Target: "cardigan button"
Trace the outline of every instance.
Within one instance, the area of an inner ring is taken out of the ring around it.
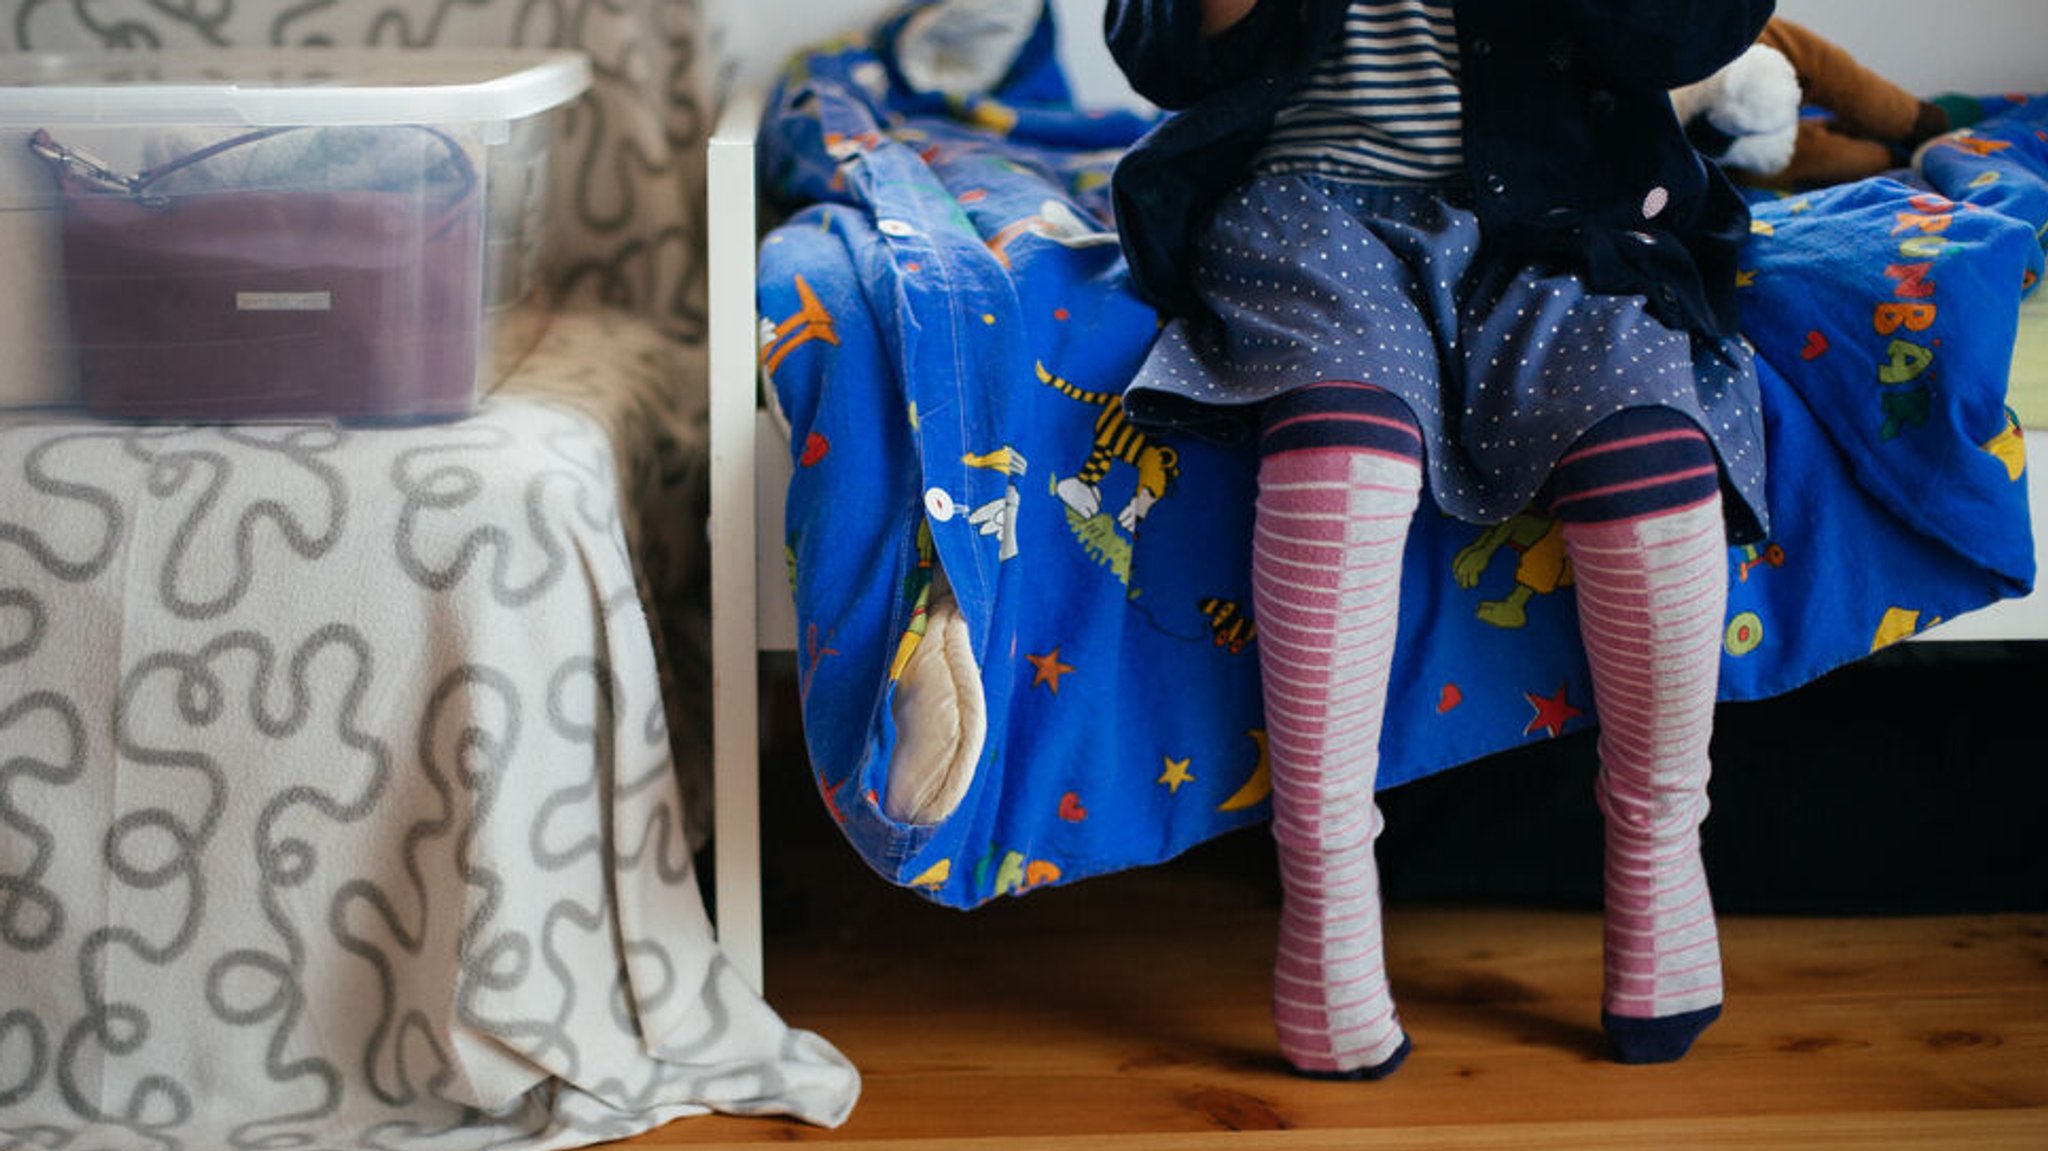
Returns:
[[[1497,196],[1504,195],[1508,189],[1505,181],[1497,172],[1485,176],[1482,184],[1488,193]]]
[[[1479,37],[1473,40],[1471,44],[1471,50],[1474,56],[1480,58],[1489,57],[1493,51],[1493,46],[1489,38]]]

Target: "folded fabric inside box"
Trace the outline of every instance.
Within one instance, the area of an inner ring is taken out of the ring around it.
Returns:
[[[192,148],[190,139],[157,142],[144,153],[170,157],[130,177],[40,132],[30,144],[51,163],[62,196],[62,282],[81,395],[88,410],[104,416],[183,420],[318,418],[403,421],[461,416],[474,404],[483,294],[480,182],[463,146],[438,128],[392,127],[267,129]]]

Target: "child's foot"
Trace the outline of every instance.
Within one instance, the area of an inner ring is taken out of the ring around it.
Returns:
[[[1637,1018],[1617,1015],[1603,1011],[1602,1022],[1614,1061],[1626,1064],[1649,1064],[1675,1062],[1686,1055],[1697,1038],[1721,1013],[1721,1004],[1715,1004],[1708,1007],[1673,1015],[1654,1018]]]
[[[1397,1047],[1391,1055],[1371,1065],[1345,1070],[1316,1070],[1294,1067],[1295,1073],[1306,1078],[1322,1080],[1347,1081],[1383,1079],[1392,1074],[1405,1060],[1412,1050],[1412,1042],[1403,1034]]]

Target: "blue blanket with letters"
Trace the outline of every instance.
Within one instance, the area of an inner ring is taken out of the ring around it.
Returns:
[[[881,36],[801,54],[778,87],[761,135],[764,184],[787,211],[760,249],[761,362],[792,432],[786,542],[796,599],[804,728],[821,795],[848,838],[880,875],[954,907],[1157,861],[1270,813],[1247,561],[1254,462],[1246,451],[1145,434],[1124,421],[1118,397],[1155,336],[1159,317],[1129,291],[1104,192],[1114,160],[1150,123],[1142,114],[1075,108],[1052,54],[1049,21],[996,91],[942,97],[906,88]],[[1746,333],[1757,349],[1765,403],[1773,535],[1732,552],[1722,697],[1747,700],[1782,692],[1946,618],[2029,589],[2034,576],[2020,434],[2003,401],[2020,297],[2041,274],[2048,213],[2048,100],[2008,101],[1985,123],[1932,149],[1919,179],[1877,179],[1759,204],[1741,272]],[[1425,513],[1411,531],[1381,777],[1383,787],[1598,723],[1556,525],[1533,512],[1488,529]],[[942,815],[909,823],[885,811],[892,773],[934,745],[968,760]],[[966,639],[973,659],[953,682],[904,691],[905,662],[942,615]]]

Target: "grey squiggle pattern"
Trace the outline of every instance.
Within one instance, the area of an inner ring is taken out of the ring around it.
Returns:
[[[702,566],[702,524],[674,514],[700,497],[671,489],[701,458],[702,375],[687,347],[629,314],[572,312],[557,319],[542,344],[472,420],[436,427],[347,432],[299,427],[112,429],[57,423],[0,425],[0,768],[0,1146],[225,1149],[545,1150],[625,1137],[705,1108],[840,1120],[858,1093],[858,1075],[828,1043],[790,1028],[731,972],[713,941],[693,869],[692,739],[704,698],[673,691],[703,669],[690,666],[690,568]]]
[[[0,665],[25,659],[39,648],[47,632],[47,612],[39,599],[20,588],[0,588]]]
[[[603,759],[613,760],[599,744],[612,728],[612,685],[608,669],[594,659],[577,658],[554,670],[547,691],[547,720],[556,734],[569,741],[589,744]],[[593,777],[553,791],[544,801],[530,835],[529,849],[538,866],[549,871],[562,870],[581,858],[600,849],[605,836],[581,813],[583,808],[592,806],[599,792],[599,781]],[[587,697],[595,700],[594,722],[584,724],[568,716],[566,698],[573,684],[589,683]],[[554,827],[567,827],[568,832],[549,835]],[[566,845],[553,845],[556,838],[570,838]]]
[[[381,1102],[396,1106],[411,1104],[422,1096],[422,1087],[412,1082],[402,1056],[402,1046],[408,1035],[417,1037],[435,1059],[435,1076],[445,1072],[450,1057],[427,1014],[415,1007],[401,1011],[397,1003],[398,977],[406,961],[422,955],[429,923],[431,887],[426,877],[428,851],[444,845],[458,831],[458,805],[450,774],[432,740],[441,725],[437,720],[452,689],[450,680],[444,680],[431,697],[428,722],[420,728],[417,758],[423,784],[432,797],[432,805],[417,811],[399,839],[404,873],[403,899],[372,881],[353,880],[340,884],[326,924],[339,946],[370,964],[377,976],[376,1019],[366,1042],[361,1068],[367,1088]],[[476,742],[487,749],[505,744],[506,738],[491,739],[487,733]],[[371,917],[367,928],[352,926],[360,913]]]
[[[339,799],[330,790],[333,779],[278,788],[262,806],[255,825],[254,858],[259,871],[258,898],[265,918],[283,948],[283,955],[256,953],[224,958],[209,972],[209,987],[232,978],[240,962],[277,980],[277,993],[260,1007],[243,1012],[244,1026],[260,1026],[274,1017],[276,1023],[265,1040],[263,1071],[277,1098],[290,1097],[293,1082],[316,1084],[319,1098],[298,1110],[250,1121],[233,1131],[236,1146],[251,1146],[255,1131],[272,1127],[286,1128],[331,1116],[340,1105],[342,1073],[329,1058],[290,1056],[290,1047],[309,1008],[308,945],[305,929],[295,921],[293,891],[309,883],[321,864],[321,843],[331,841],[334,830],[361,823],[375,814],[391,770],[389,749],[363,726],[362,703],[377,670],[371,643],[357,628],[334,623],[317,630],[293,655],[287,677],[288,704],[276,712],[267,706],[275,660],[262,637],[236,635],[210,645],[214,654],[240,646],[259,655],[248,696],[248,713],[264,736],[283,741],[306,731],[313,720],[314,679],[312,664],[330,648],[346,653],[346,685],[328,731],[317,731],[345,763],[363,765],[358,795]],[[301,829],[294,826],[293,817],[302,815],[324,821]],[[333,659],[322,664],[331,685]]]
[[[73,473],[72,461],[92,455],[91,448],[103,447],[110,438],[106,432],[84,431],[44,438],[26,450],[18,467],[23,491],[8,505],[0,506],[0,557],[16,549],[51,575],[69,582],[89,580],[100,574],[113,559],[125,523],[117,495]],[[47,535],[52,532],[63,533],[70,548],[55,547]],[[6,445],[17,437],[0,437],[0,448]],[[73,478],[57,475],[52,469],[62,469]],[[0,466],[9,461],[0,453]]]
[[[347,433],[323,427],[296,430],[279,438],[252,435],[234,428],[219,429],[216,436],[247,451],[234,454],[189,446],[183,441],[164,441],[148,456],[150,493],[167,504],[190,491],[188,511],[175,530],[160,576],[159,596],[166,606],[186,619],[218,619],[241,602],[253,578],[258,533],[268,529],[303,559],[317,560],[329,552],[341,536],[347,516],[347,498],[335,469],[318,457],[346,445]],[[227,586],[213,595],[186,593],[195,567]],[[230,490],[237,482],[284,494],[233,501]],[[229,528],[210,525],[227,506],[240,510]],[[233,565],[222,573],[218,557],[223,549],[233,556]],[[236,457],[251,457],[247,466],[237,468]]]
[[[54,833],[51,827],[25,813],[16,799],[17,789],[36,784],[59,788],[75,782],[84,770],[85,734],[83,721],[69,701],[54,692],[35,692],[0,708],[0,747],[12,749],[0,763],[0,824],[13,848],[9,857],[22,861],[17,873],[0,875],[0,940],[9,949],[27,952],[44,951],[64,934],[65,908],[43,881],[53,859]]]
[[[56,1090],[74,1115],[176,1148],[184,1144],[165,1133],[188,1123],[196,1105],[191,1089],[167,1070],[164,1056],[149,1049],[157,1024],[143,996],[157,973],[184,960],[198,935],[209,893],[199,862],[225,811],[226,780],[217,763],[203,751],[153,744],[149,730],[158,723],[204,726],[219,716],[227,700],[220,683],[201,668],[198,676],[184,677],[163,706],[139,715],[125,687],[112,712],[112,742],[124,760],[139,765],[145,785],[128,789],[131,797],[147,790],[150,799],[132,805],[116,786],[98,855],[104,907],[150,904],[151,915],[108,915],[108,922],[86,933],[77,948],[75,977],[85,1007],[63,1033],[53,1071]],[[136,1066],[126,1092],[100,1081],[102,1067],[128,1060]],[[160,667],[180,665],[178,657],[143,659],[134,678],[150,679]]]
[[[393,480],[404,502],[396,558],[406,574],[425,587],[444,592],[460,585],[481,556],[489,556],[488,590],[503,606],[518,607],[548,593],[567,569],[567,549],[552,512],[558,502],[550,499],[560,484],[574,482],[569,473],[553,470],[532,475],[522,490],[510,491],[492,485],[484,467],[497,453],[474,456],[462,447],[430,446],[404,453],[394,464]],[[476,524],[469,528],[433,530],[450,523]],[[477,462],[456,462],[463,455]],[[499,497],[495,506],[486,497]]]

